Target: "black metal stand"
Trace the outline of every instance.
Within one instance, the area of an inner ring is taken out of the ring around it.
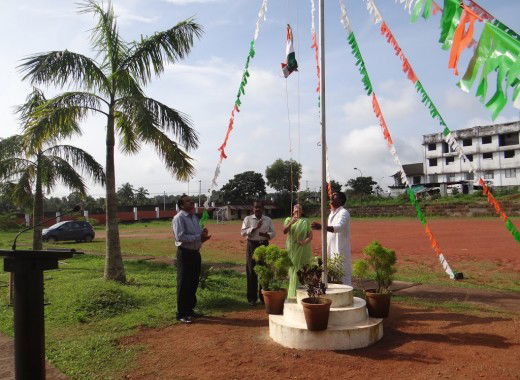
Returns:
[[[15,354],[15,376],[17,380],[34,379],[45,379],[45,352],[43,271],[58,268],[58,260],[72,257],[74,251],[36,251],[28,250],[12,251],[0,250],[0,256],[4,256],[4,271],[14,273],[14,312]]]

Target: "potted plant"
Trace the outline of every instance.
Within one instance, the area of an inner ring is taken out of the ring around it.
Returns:
[[[389,288],[392,283],[395,272],[396,256],[394,251],[384,247],[378,241],[374,241],[364,248],[363,252],[366,258],[355,262],[353,268],[353,272],[354,276],[366,279],[374,277],[377,284],[377,289],[365,289],[367,308],[370,316],[380,318],[386,318],[389,313],[391,293]]]
[[[307,291],[308,297],[301,300],[308,330],[314,331],[318,331],[327,329],[330,310],[332,300],[320,296],[325,294],[326,290],[325,284],[322,281],[322,275],[323,271],[322,264],[322,260],[318,258],[317,263],[310,265],[306,265],[297,272],[299,282],[306,287]]]
[[[266,311],[269,314],[283,314],[283,308],[285,299],[287,295],[287,290],[284,286],[286,282],[288,274],[288,270],[292,263],[286,250],[280,248],[274,245],[256,247],[252,257],[256,262],[254,269],[261,285]]]
[[[343,267],[345,255],[337,253],[333,253],[327,260],[327,273],[328,283],[337,284],[342,284],[344,275],[344,265]]]

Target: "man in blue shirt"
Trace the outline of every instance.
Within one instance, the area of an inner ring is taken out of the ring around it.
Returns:
[[[202,229],[199,224],[199,220],[195,214],[195,209],[193,200],[188,195],[184,195],[178,200],[177,204],[180,210],[173,219],[173,230],[177,251],[176,255],[177,277],[177,320],[186,323],[192,323],[192,318],[198,315],[193,311],[197,301],[196,296],[201,268],[201,261],[200,248],[203,242],[207,241],[210,237],[206,228]]]

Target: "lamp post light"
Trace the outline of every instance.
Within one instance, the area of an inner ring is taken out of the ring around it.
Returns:
[[[355,167],[352,169],[359,171],[361,177],[363,177],[363,174],[361,170],[356,167]]]

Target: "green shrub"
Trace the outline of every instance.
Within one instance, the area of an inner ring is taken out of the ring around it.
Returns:
[[[327,261],[327,274],[328,282],[335,283],[342,283],[344,275],[344,260],[345,256],[342,254],[335,254],[331,256],[333,257],[329,257]]]
[[[9,213],[5,214],[0,214],[0,230],[6,231],[19,229],[20,227],[16,222],[16,218],[15,214]]]
[[[389,287],[392,283],[393,277],[396,272],[395,266],[396,262],[396,256],[394,251],[384,247],[378,241],[374,241],[364,248],[363,252],[366,258],[355,262],[353,268],[353,276],[361,278],[368,278],[371,269],[378,285],[377,292],[380,293],[389,293]]]
[[[298,278],[300,283],[306,287],[307,293],[309,298],[311,298],[311,303],[318,303],[317,298],[321,295],[326,294],[326,287],[322,280],[322,275],[323,271],[322,262],[321,258],[317,258],[313,264],[307,264],[300,269],[297,273]]]
[[[78,321],[85,323],[94,320],[103,319],[115,316],[137,307],[140,304],[138,300],[118,285],[107,283],[100,287],[90,289],[81,295],[76,302],[75,310]]]
[[[282,288],[287,279],[288,273],[288,269],[293,265],[286,250],[280,248],[274,245],[256,247],[252,257],[256,262],[254,269],[257,275],[262,288],[266,290],[278,290]]]
[[[210,284],[209,278],[212,273],[213,275],[214,269],[212,265],[206,263],[202,263],[201,265],[201,269],[199,277],[199,288],[204,289],[205,289],[209,288]]]

